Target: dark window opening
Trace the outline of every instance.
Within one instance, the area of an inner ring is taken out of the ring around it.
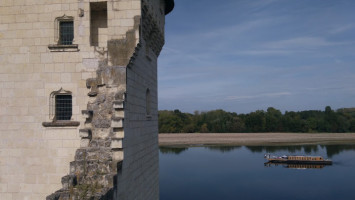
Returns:
[[[105,39],[104,35],[107,35],[107,31],[108,25],[107,20],[108,22],[107,11],[107,2],[91,2],[90,5],[90,40],[91,46],[98,46],[102,47],[106,44],[107,46],[107,37],[105,41]]]
[[[146,115],[149,116],[151,115],[151,98],[150,91],[148,88],[146,91]]]
[[[70,95],[56,95],[55,98],[55,119],[58,120],[71,120],[72,112],[72,96]]]
[[[73,44],[74,34],[74,26],[73,21],[63,21],[59,22],[60,35],[59,42],[60,45],[71,45]]]

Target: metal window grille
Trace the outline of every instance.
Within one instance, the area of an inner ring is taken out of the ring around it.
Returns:
[[[55,116],[56,120],[70,120],[72,115],[72,96],[70,95],[56,95],[55,98]]]
[[[74,30],[73,21],[61,21],[60,24],[60,40],[59,40],[61,45],[71,45],[73,41],[74,37]]]

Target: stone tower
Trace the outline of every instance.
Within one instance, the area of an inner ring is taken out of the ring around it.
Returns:
[[[0,199],[12,200],[27,199],[159,199],[157,100],[157,59],[164,44],[164,33],[165,15],[173,10],[174,0],[0,0],[0,7],[0,195]]]

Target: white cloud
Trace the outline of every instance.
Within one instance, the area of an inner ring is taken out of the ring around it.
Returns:
[[[206,38],[217,38],[221,39],[227,37],[233,36],[234,38],[235,36],[247,32],[253,29],[261,26],[265,26],[272,22],[276,19],[266,18],[262,18],[264,19],[259,19],[247,21],[241,24],[238,24],[230,26],[226,26],[222,28],[216,29],[212,29],[212,31],[208,32],[202,32],[197,35],[195,35],[199,38],[203,37]]]
[[[239,55],[244,55],[257,56],[274,55],[285,55],[293,53],[292,51],[286,50],[274,50],[265,49],[261,50],[254,50],[238,51],[234,52],[234,54]]]
[[[260,0],[258,1],[251,1],[252,5],[252,6],[257,7],[263,7],[276,2],[280,0]]]
[[[269,98],[274,98],[284,96],[289,96],[293,94],[289,92],[277,92],[275,93],[266,93],[254,95],[240,96],[229,96],[224,100],[245,100],[252,99]]]
[[[347,44],[343,42],[330,42],[320,37],[298,37],[296,38],[291,38],[291,39],[275,41],[266,43],[263,45],[261,45],[265,48],[278,49],[292,49],[299,48],[303,49],[314,48],[318,48],[326,46],[340,45]]]
[[[338,34],[346,31],[353,28],[355,26],[352,24],[349,24],[341,26],[331,29],[329,32],[331,34]]]

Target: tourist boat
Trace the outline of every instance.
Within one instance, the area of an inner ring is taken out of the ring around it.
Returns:
[[[323,157],[319,156],[287,156],[285,155],[280,157],[274,156],[269,155],[271,154],[266,154],[265,157],[268,161],[270,163],[277,163],[296,164],[314,164],[331,165],[332,163],[332,161],[328,159],[324,159]]]
[[[263,166],[267,167],[280,166],[278,165],[285,167],[283,168],[294,169],[304,170],[307,169],[322,169],[327,166],[329,166],[330,165],[318,164],[298,164],[300,163],[295,164],[281,163],[276,163],[268,162],[263,164],[265,165]]]

